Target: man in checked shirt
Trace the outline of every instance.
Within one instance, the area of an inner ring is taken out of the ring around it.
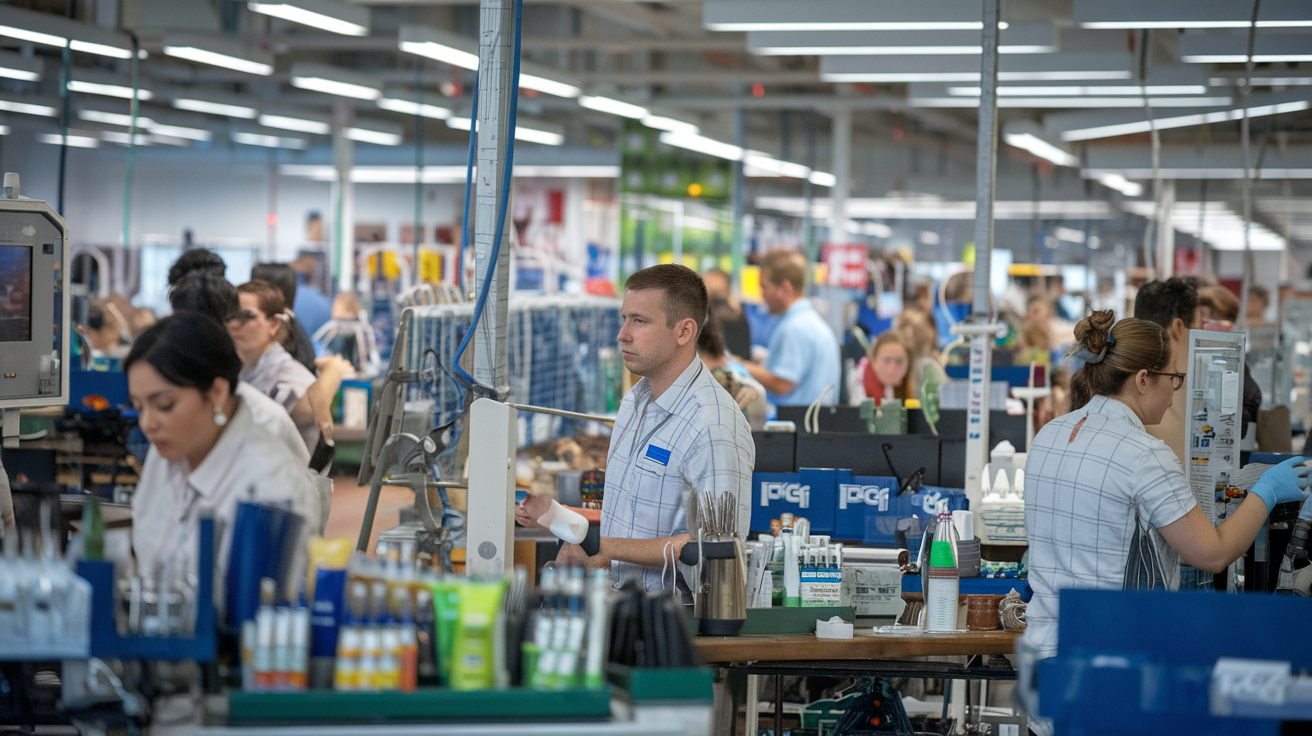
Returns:
[[[679,553],[690,540],[684,501],[686,492],[734,493],[737,498],[737,531],[746,535],[750,519],[751,477],[755,454],[750,428],[740,408],[696,355],[697,337],[705,322],[709,305],[706,288],[697,273],[681,265],[656,265],[629,276],[621,309],[622,325],[618,337],[624,364],[639,380],[622,402],[612,434],[607,462],[598,554],[588,557],[578,545],[564,544],[557,556],[558,564],[585,564],[592,569],[609,565],[614,583],[637,577],[646,590],[671,589]],[[662,568],[668,566],[666,580],[662,582]]]

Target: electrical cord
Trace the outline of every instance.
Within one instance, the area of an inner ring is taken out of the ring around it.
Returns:
[[[827,384],[815,401],[810,404],[804,416],[804,431],[808,433],[819,433],[819,428],[818,423],[820,409],[822,401],[829,391],[835,388],[834,384]]]
[[[492,282],[495,277],[501,244],[505,233],[505,226],[513,171],[519,88],[521,47],[522,9],[523,0],[515,0],[515,11],[512,79],[505,161],[501,197],[492,249],[481,288],[476,300],[470,328],[461,340],[453,359],[453,370],[472,387],[477,385],[475,379],[460,367],[459,361],[473,336],[483,312]],[[470,200],[466,197],[466,210]],[[475,132],[472,125],[471,135]]]

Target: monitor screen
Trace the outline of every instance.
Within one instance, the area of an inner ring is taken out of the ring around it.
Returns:
[[[26,342],[31,340],[31,301],[32,249],[28,246],[0,245],[0,342]]]

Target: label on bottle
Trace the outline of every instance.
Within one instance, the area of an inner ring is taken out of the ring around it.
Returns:
[[[925,631],[947,632],[956,630],[959,586],[959,578],[936,577],[932,576],[928,578],[925,599]]]

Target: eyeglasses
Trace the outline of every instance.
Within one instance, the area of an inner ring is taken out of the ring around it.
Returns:
[[[1154,375],[1167,376],[1171,378],[1173,390],[1178,391],[1183,387],[1187,378],[1187,374],[1183,373],[1178,373],[1155,371],[1148,371],[1148,373]]]
[[[235,322],[243,325],[257,318],[256,312],[248,309],[244,309],[237,312],[228,318],[226,322],[231,323]]]

